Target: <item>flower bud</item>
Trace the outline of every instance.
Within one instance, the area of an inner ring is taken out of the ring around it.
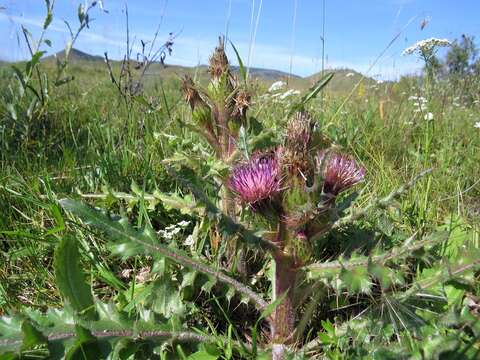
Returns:
[[[229,64],[228,59],[225,53],[224,44],[224,40],[221,36],[219,39],[219,45],[215,49],[212,55],[209,60],[209,72],[214,80],[220,79],[223,74],[229,71]]]
[[[232,113],[232,117],[240,119],[244,119],[246,117],[246,113],[249,107],[250,107],[250,102],[251,96],[246,90],[240,89],[237,93],[233,100],[234,100],[234,105]]]
[[[187,75],[186,75],[183,80],[182,85],[182,90],[184,94],[185,100],[190,106],[193,111],[199,104],[204,104],[204,103],[199,94],[191,77]]]
[[[312,247],[308,238],[304,231],[301,230],[294,233],[293,237],[289,240],[289,244],[286,246],[285,251],[289,253],[293,257],[295,266],[302,266],[306,264],[311,258],[312,254]]]
[[[346,155],[333,152],[320,151],[316,157],[316,170],[322,175],[324,180],[323,187],[323,192],[331,195],[336,196],[343,191],[353,186],[364,179],[365,173],[365,169],[357,164],[354,159]]]
[[[288,122],[285,135],[285,142],[283,160],[283,164],[290,173],[296,176],[301,175],[305,176],[310,172],[309,151],[309,147],[312,134],[313,122],[310,116],[307,112],[296,112],[290,121]]]

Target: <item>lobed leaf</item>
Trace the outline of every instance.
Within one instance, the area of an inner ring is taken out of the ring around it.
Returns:
[[[175,249],[159,242],[153,231],[148,231],[139,232],[135,230],[125,222],[113,220],[104,214],[84,204],[68,199],[61,199],[60,203],[62,207],[74,213],[91,225],[103,230],[116,240],[121,240],[124,245],[131,253],[160,254],[174,261],[179,264],[216,278],[216,279],[229,285],[239,292],[249,297],[260,310],[266,306],[266,302],[258,295],[245,285],[230,277],[218,270],[202,262],[193,259],[179,249]]]

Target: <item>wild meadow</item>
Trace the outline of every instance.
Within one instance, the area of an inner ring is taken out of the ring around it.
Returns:
[[[45,18],[45,36],[36,40],[26,31],[25,38],[33,50],[28,61],[0,66],[0,359],[478,359],[480,355],[480,221],[480,67],[473,38],[467,36],[447,44],[438,39],[418,43],[404,53],[424,59],[423,75],[404,77],[395,82],[382,82],[343,71],[326,71],[304,86],[285,79],[265,81],[250,74],[234,44],[220,38],[207,66],[183,71],[162,65],[175,45],[171,38],[151,58],[96,61],[73,58],[75,39],[88,24],[92,7],[79,9],[79,25],[61,58],[44,57],[52,11]],[[439,45],[447,48],[446,57],[436,56]]]

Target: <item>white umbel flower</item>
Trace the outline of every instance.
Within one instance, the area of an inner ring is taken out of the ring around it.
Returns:
[[[430,112],[429,112],[425,114],[424,119],[428,121],[430,121],[434,119],[434,115]]]
[[[479,121],[474,124],[474,128],[476,128],[480,129],[480,121]]]
[[[282,81],[276,81],[269,87],[268,92],[272,93],[273,92],[277,91],[285,87],[286,85],[286,83]]]
[[[428,52],[432,50],[436,47],[443,47],[450,46],[451,44],[450,40],[445,39],[433,38],[432,36],[432,38],[421,40],[417,42],[411,46],[405,49],[402,53],[403,56],[412,54],[416,52],[423,53]]]
[[[280,96],[280,100],[281,98],[282,100],[293,95],[297,95],[300,94],[300,91],[292,89],[290,89],[288,90]]]

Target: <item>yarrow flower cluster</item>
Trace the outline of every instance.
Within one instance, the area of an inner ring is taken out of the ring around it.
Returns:
[[[357,164],[354,159],[346,155],[333,152],[334,153],[327,153],[324,151],[320,151],[316,157],[317,168],[322,174],[324,178],[323,191],[328,194],[337,195],[343,191],[362,181],[365,175],[365,169]]]
[[[268,92],[272,93],[282,89],[286,86],[286,83],[283,81],[276,81],[269,87]]]
[[[275,153],[269,153],[267,154],[256,154],[251,158],[249,162],[242,164],[234,168],[228,181],[228,185],[231,190],[238,195],[241,200],[251,206],[253,210],[257,210],[263,200],[267,200],[271,198],[281,190],[281,181],[278,161]]]
[[[419,51],[420,54],[425,53],[431,52],[434,48],[439,47],[443,47],[450,46],[451,42],[446,39],[441,39],[432,37],[432,38],[421,40],[417,42],[411,46],[405,49],[402,53],[403,56],[412,54]]]
[[[158,233],[161,237],[168,240],[172,239],[189,225],[191,223],[188,221],[183,220],[179,222],[180,223],[170,225],[166,227],[162,230],[159,230]]]
[[[416,113],[423,112],[427,110],[428,108],[428,102],[426,98],[422,96],[418,96],[412,95],[413,96],[409,96],[408,100],[412,102],[415,108],[414,111]]]

